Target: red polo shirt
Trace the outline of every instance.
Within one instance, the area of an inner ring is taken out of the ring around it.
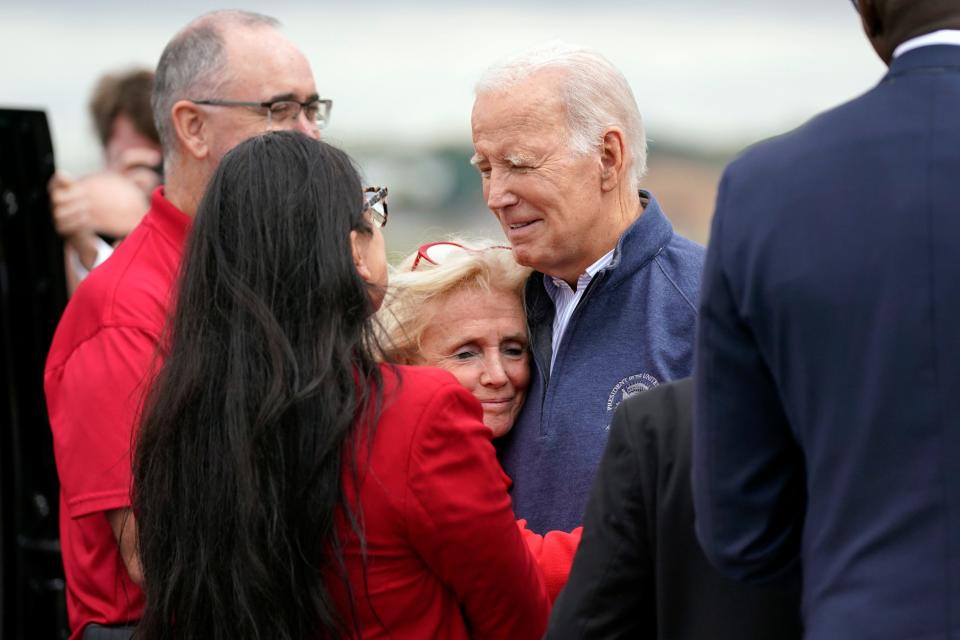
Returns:
[[[85,279],[72,297],[58,325],[46,363],[44,384],[60,483],[60,534],[67,589],[67,602],[72,638],[79,638],[88,623],[121,624],[139,619],[143,606],[143,592],[129,579],[105,512],[130,506],[131,470],[131,442],[147,380],[156,369],[155,352],[164,324],[191,219],[166,200],[160,187],[153,193],[151,207],[139,226],[124,240],[111,257]]]

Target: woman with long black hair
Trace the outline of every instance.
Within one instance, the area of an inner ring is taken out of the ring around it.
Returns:
[[[138,638],[248,638],[293,639],[327,637],[456,638],[478,637],[539,638],[545,629],[548,606],[543,583],[515,525],[510,503],[478,402],[445,371],[378,365],[371,316],[381,301],[387,274],[380,215],[365,205],[361,181],[348,156],[335,148],[293,132],[267,134],[239,145],[224,158],[200,206],[185,256],[162,368],[148,398],[135,455],[134,502],[147,606],[138,629]]]

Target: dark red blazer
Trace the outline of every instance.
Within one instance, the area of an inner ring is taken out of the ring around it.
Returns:
[[[347,539],[345,551],[356,614],[364,638],[416,639],[509,638],[518,640],[540,638],[545,631],[550,606],[541,573],[518,528],[507,491],[509,480],[497,462],[489,429],[483,425],[481,404],[446,371],[420,367],[384,367],[384,406],[369,449],[361,442],[359,495],[348,471],[344,476],[348,499],[359,498],[366,543],[366,575],[359,543],[341,519],[341,533]],[[350,610],[345,589],[333,579],[331,585],[345,614]]]

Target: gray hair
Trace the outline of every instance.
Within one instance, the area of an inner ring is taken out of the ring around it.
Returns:
[[[214,90],[218,83],[222,82],[226,64],[224,30],[225,26],[237,26],[250,28],[263,27],[278,28],[281,24],[274,18],[253,12],[238,10],[220,10],[205,14],[194,20],[174,36],[162,53],[157,67],[151,103],[158,133],[166,158],[174,151],[176,139],[170,111],[177,101],[191,97],[197,98],[194,93]]]
[[[565,107],[569,131],[569,145],[576,153],[586,154],[597,150],[603,129],[610,126],[618,126],[623,130],[632,161],[630,178],[634,189],[646,171],[647,143],[644,127],[633,93],[623,74],[604,57],[594,50],[554,41],[533,48],[495,64],[484,72],[475,88],[476,94],[500,91],[510,88],[542,70],[555,69],[563,72],[560,88],[560,97]]]

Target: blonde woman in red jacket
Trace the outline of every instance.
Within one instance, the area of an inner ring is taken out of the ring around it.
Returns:
[[[455,240],[425,244],[404,260],[392,276],[387,298],[378,316],[387,356],[391,361],[411,365],[425,365],[446,369],[482,403],[484,423],[496,439],[510,430],[524,402],[530,374],[530,362],[526,318],[522,303],[522,290],[531,270],[516,263],[509,248],[492,242]],[[582,526],[570,532],[553,531],[540,535],[527,529],[525,520],[518,520],[517,524],[540,567],[552,602],[565,585],[580,538]]]
[[[137,638],[393,638],[397,639],[540,638],[545,629],[549,605],[542,577],[515,523],[506,487],[478,401],[444,371],[377,364],[372,314],[382,300],[387,274],[383,235],[385,189],[364,190],[350,159],[338,149],[295,133],[280,131],[246,141],[225,156],[199,208],[185,256],[163,367],[149,398],[136,451],[134,501],[147,604]]]

